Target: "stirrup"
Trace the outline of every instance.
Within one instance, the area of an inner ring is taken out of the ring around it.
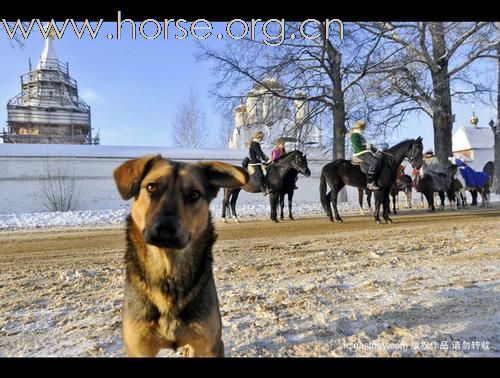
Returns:
[[[372,190],[380,190],[380,188],[373,182],[368,184],[367,185],[367,189]]]

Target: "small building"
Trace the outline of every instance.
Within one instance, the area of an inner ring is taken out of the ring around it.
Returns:
[[[474,113],[470,120],[472,127],[461,126],[452,136],[452,146],[454,156],[458,158],[465,157],[469,160],[468,164],[475,170],[482,171],[485,164],[489,161],[493,161],[494,157],[494,135],[491,127],[478,127],[479,120]]]
[[[263,131],[265,135],[262,145],[263,149],[268,149],[272,148],[277,138],[282,137],[286,140],[285,146],[287,150],[297,148],[322,149],[322,140],[321,129],[311,122],[306,94],[299,92],[294,95],[295,99],[291,105],[286,98],[280,96],[284,91],[283,85],[276,80],[271,78],[263,79],[262,84],[257,83],[246,95],[243,102],[235,108],[235,127],[228,143],[230,149],[247,149],[251,138],[256,131]]]
[[[63,64],[57,57],[53,47],[53,34],[45,40],[45,45],[36,68],[32,69],[30,61],[29,72],[21,76],[21,92],[7,103],[7,130],[4,129],[0,136],[4,143],[65,144],[99,144],[99,136],[93,137],[91,123],[91,108],[79,97],[77,83],[69,74],[69,63]]]

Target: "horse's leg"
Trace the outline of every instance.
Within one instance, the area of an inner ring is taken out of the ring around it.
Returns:
[[[443,210],[445,209],[445,195],[443,191],[439,191],[438,194],[439,194],[440,202],[440,209]]]
[[[280,193],[279,196],[280,214],[280,218],[283,222],[284,218],[284,201],[285,193]]]
[[[481,196],[481,207],[486,207],[487,203],[487,200],[486,195],[484,189],[485,188],[480,188],[482,189],[478,189],[478,191]]]
[[[389,215],[390,203],[390,194],[388,190],[381,190],[383,191],[382,195],[383,213],[383,217],[386,223],[394,223],[390,217]],[[394,207],[394,214],[396,214],[396,210]]]
[[[294,189],[292,188],[288,193],[288,200],[289,218],[292,220],[294,220],[294,218],[292,214],[292,202],[294,193]]]
[[[471,206],[477,206],[477,197],[478,195],[477,190],[470,190],[471,195],[472,197],[472,201]]]
[[[358,197],[360,213],[363,215],[364,215],[363,203],[364,189],[358,187]]]
[[[230,194],[229,189],[225,188],[224,189],[224,193],[222,203],[222,218],[225,223],[227,222],[226,215],[226,207],[228,206]]]
[[[276,193],[272,192],[269,194],[270,208],[271,212],[270,217],[273,222],[278,223],[277,214],[278,199],[278,195]]]
[[[372,209],[371,199],[372,197],[372,192],[368,190],[367,192],[367,196],[366,197],[368,206],[371,211]]]
[[[328,219],[332,222],[334,221],[333,219],[331,201],[332,203],[332,190],[325,195],[326,201],[326,210]]]
[[[397,214],[396,206],[397,196],[398,194],[391,193],[389,197],[389,198],[392,197],[393,213],[393,214]],[[389,205],[389,210],[390,208],[390,203]]]
[[[428,191],[424,192],[424,195],[427,201],[428,205],[428,211],[433,212],[435,211],[434,200],[434,193],[432,192],[426,192]]]
[[[374,218],[377,224],[380,224],[381,222],[379,215],[380,215],[381,195],[381,190],[377,190],[374,195],[375,199],[374,210]]]
[[[232,194],[230,201],[231,208],[234,221],[239,223],[240,222],[237,216],[236,211],[236,205],[238,197],[241,191],[241,189],[237,189],[233,191]]]
[[[331,199],[335,215],[335,220],[341,223],[343,222],[342,218],[340,216],[337,207],[337,202],[338,192],[343,188],[345,184],[343,183],[339,183],[339,185],[333,187],[331,192],[332,196]]]
[[[410,209],[412,208],[412,188],[410,187],[405,190],[405,192],[407,203],[407,208]]]

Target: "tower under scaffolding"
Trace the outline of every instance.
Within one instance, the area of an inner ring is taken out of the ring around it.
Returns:
[[[99,144],[99,135],[92,136],[91,113],[90,107],[79,97],[77,83],[69,74],[69,63],[63,64],[57,57],[53,48],[53,35],[46,39],[39,63],[33,71],[29,62],[29,72],[21,76],[21,92],[7,103],[7,127],[0,136],[7,143],[65,144]]]

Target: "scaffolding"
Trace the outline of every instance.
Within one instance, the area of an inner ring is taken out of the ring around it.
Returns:
[[[7,103],[7,131],[5,127],[0,135],[4,143],[71,144],[100,144],[99,134],[92,136],[91,113],[90,107],[79,97],[77,83],[69,74],[69,63],[63,64],[56,58],[42,57],[36,69],[32,70],[30,62],[29,72],[21,76],[21,92]]]

